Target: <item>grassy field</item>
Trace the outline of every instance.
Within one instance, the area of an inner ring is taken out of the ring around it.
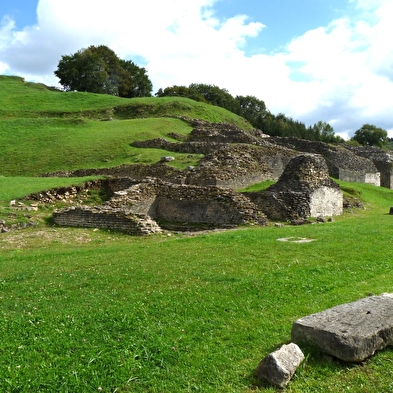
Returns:
[[[213,122],[231,122],[246,129],[252,127],[245,120],[221,108],[187,99],[174,97],[156,98],[124,99],[112,96],[84,93],[67,93],[50,90],[43,85],[24,82],[21,78],[0,76],[0,154],[1,176],[34,176],[51,171],[72,170],[86,168],[113,167],[121,164],[138,163],[155,163],[164,155],[169,153],[156,149],[140,149],[129,146],[132,141],[166,137],[171,132],[188,135],[192,128],[185,122],[174,117],[179,116],[204,119]],[[197,155],[170,153],[177,158],[171,165],[181,168],[197,164],[201,157]]]
[[[330,223],[301,226],[245,227],[226,231],[206,232],[193,235],[169,233],[139,238],[108,231],[55,227],[48,220],[52,208],[46,207],[28,214],[38,225],[32,228],[0,234],[0,392],[223,392],[227,393],[276,392],[274,388],[255,378],[255,370],[260,360],[283,343],[289,343],[292,323],[299,317],[373,294],[393,291],[392,217],[388,213],[393,201],[393,191],[368,185],[339,182],[345,192],[362,199],[365,208],[348,211]],[[0,179],[0,219],[26,219],[26,212],[15,212],[8,206],[9,200],[48,188],[77,183],[83,179],[31,178],[43,170],[53,171],[61,169],[71,152],[55,153],[36,134],[43,129],[42,138],[58,128],[65,142],[58,145],[59,150],[76,138],[81,142],[83,134],[89,135],[80,158],[78,149],[71,153],[80,163],[102,164],[104,146],[113,146],[112,162],[120,163],[133,153],[126,145],[137,132],[159,135],[162,130],[151,125],[143,129],[146,119],[106,122],[89,119],[54,119],[33,118],[43,124],[42,128],[15,127],[14,151],[1,165],[9,173]],[[328,360],[317,351],[306,351],[306,358],[286,390],[291,393],[337,392],[376,393],[393,391],[393,349],[387,348],[358,366]],[[179,119],[161,119],[163,131],[167,124],[187,132]],[[29,131],[36,155],[17,155],[18,150],[27,149]],[[314,240],[308,243],[280,242],[283,237],[302,237]],[[8,128],[4,126],[0,142],[11,150]],[[94,132],[102,142],[93,153],[88,146]],[[21,116],[0,120],[0,124],[25,121]],[[100,127],[107,128],[115,139],[123,142],[110,144],[110,139]],[[252,189],[265,188],[266,183]]]
[[[95,392],[100,388],[106,392],[249,392],[253,391],[274,392],[273,388],[255,379],[254,370],[261,359],[282,344],[289,342],[292,322],[301,316],[370,295],[392,291],[392,221],[387,212],[393,197],[393,192],[362,185],[344,185],[361,193],[367,209],[348,212],[333,223],[295,227],[242,228],[229,231],[188,236],[176,234],[137,238],[105,231],[59,228],[42,224],[37,228],[3,234],[0,238],[0,280],[2,312],[0,323],[2,342],[0,346],[0,391],[9,392]],[[393,351],[388,348],[359,366],[330,362],[316,352],[310,352],[286,391],[291,392],[387,392],[391,391]],[[276,239],[293,236],[314,239],[309,243],[280,242]]]

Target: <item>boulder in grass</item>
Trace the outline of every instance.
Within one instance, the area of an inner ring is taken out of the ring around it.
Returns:
[[[285,387],[289,382],[304,358],[303,354],[299,347],[293,343],[286,345],[284,345],[264,358],[259,364],[257,368],[257,376],[259,379],[263,379],[267,381],[271,384],[281,388]]]
[[[393,294],[383,294],[379,296],[372,296],[350,303],[340,305],[299,319],[292,324],[292,341],[300,345],[304,343],[319,348],[322,352],[347,362],[360,362],[373,355],[376,351],[393,344]]]

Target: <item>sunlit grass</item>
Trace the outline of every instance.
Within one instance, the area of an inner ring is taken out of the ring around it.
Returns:
[[[344,187],[355,188],[369,208],[345,213],[343,217],[331,223],[294,227],[243,228],[220,233],[207,233],[190,237],[178,234],[136,238],[105,231],[47,227],[6,234],[0,238],[0,284],[2,308],[0,358],[0,391],[81,391],[130,392],[179,392],[199,390],[205,392],[275,392],[273,388],[255,379],[254,370],[261,359],[282,344],[289,342],[292,322],[299,317],[342,303],[356,300],[374,293],[391,292],[393,279],[391,241],[391,216],[385,213],[393,197],[393,191],[365,185],[342,183]],[[287,390],[291,392],[341,392],[349,389],[354,392],[371,392],[390,391],[392,351],[388,349],[359,366],[328,362],[318,353],[309,353]],[[309,243],[280,242],[276,239],[292,236],[314,239]]]
[[[330,223],[300,226],[269,227],[247,227],[221,232],[205,232],[194,236],[174,233],[135,238],[115,232],[76,228],[61,228],[49,224],[53,206],[40,207],[38,211],[13,210],[8,206],[10,200],[50,188],[80,183],[86,179],[28,177],[43,172],[118,165],[124,163],[153,163],[168,152],[152,149],[137,149],[130,146],[131,141],[167,136],[169,132],[188,134],[190,127],[179,119],[160,118],[130,119],[149,115],[184,114],[213,121],[233,120],[214,106],[194,105],[191,100],[153,99],[127,100],[109,96],[49,91],[44,85],[23,83],[19,78],[0,77],[2,92],[0,99],[0,162],[2,170],[0,180],[0,219],[5,221],[34,220],[38,226],[0,234],[0,392],[7,392],[226,392],[276,392],[275,388],[255,379],[255,369],[261,359],[284,343],[289,342],[292,323],[299,317],[373,294],[393,291],[392,215],[387,214],[393,202],[393,191],[362,184],[339,182],[345,193],[362,200],[364,209],[351,209]],[[287,388],[287,392],[336,392],[375,393],[392,391],[392,349],[385,349],[359,366],[328,361],[319,352],[306,352],[306,359]],[[200,157],[172,153],[179,168],[197,162]],[[300,237],[312,240],[308,243],[280,242],[285,237]],[[266,189],[270,181],[246,189],[252,191]],[[96,121],[102,115],[115,117],[112,121]]]

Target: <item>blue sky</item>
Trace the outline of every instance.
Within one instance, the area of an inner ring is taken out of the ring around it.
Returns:
[[[107,45],[123,58],[132,60],[146,68],[156,90],[176,84],[209,83],[229,90],[232,95],[253,95],[264,100],[271,113],[283,113],[310,126],[320,120],[329,122],[338,134],[348,138],[366,122],[387,129],[393,137],[393,45],[392,0],[125,0],[2,0],[0,4],[0,74],[19,75],[29,80],[56,86],[57,80],[53,73],[62,55],[70,54],[90,45]]]
[[[303,34],[307,31],[327,24],[336,18],[351,12],[351,7],[347,1],[339,0],[258,0],[224,0],[217,2],[215,7],[217,14],[224,18],[229,18],[237,14],[245,14],[249,16],[251,21],[257,21],[262,22],[265,26],[257,40],[249,40],[247,53],[254,53],[260,51],[267,53],[278,50],[284,46],[295,37]]]

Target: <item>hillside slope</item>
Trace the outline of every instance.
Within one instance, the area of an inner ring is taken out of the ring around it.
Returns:
[[[140,149],[130,146],[131,142],[140,139],[167,137],[168,133],[188,134],[191,130],[190,126],[178,117],[198,118],[213,122],[225,122],[234,124],[244,129],[251,129],[250,124],[240,117],[222,108],[184,98],[171,97],[126,99],[112,96],[87,93],[61,92],[41,84],[29,83],[18,77],[0,76],[0,140],[1,152],[0,156],[1,174],[5,176],[36,176],[46,172],[139,163],[155,163],[165,153],[164,151]],[[182,167],[196,163],[201,157],[193,157],[183,154],[175,154],[177,158],[175,165]]]

